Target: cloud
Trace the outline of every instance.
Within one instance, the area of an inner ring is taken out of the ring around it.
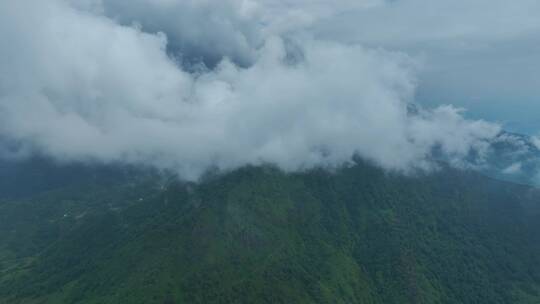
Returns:
[[[444,48],[449,47],[463,48],[468,47],[482,47],[489,42],[505,40],[512,40],[519,36],[532,34],[540,29],[540,22],[538,18],[540,3],[534,0],[519,0],[510,2],[503,0],[454,0],[431,1],[423,0],[396,0],[394,1],[382,1],[377,4],[363,9],[349,10],[333,18],[317,24],[317,30],[321,35],[328,34],[334,35],[334,39],[398,45],[425,43],[432,43],[432,46]],[[451,44],[450,41],[461,41],[461,44]]]
[[[507,174],[516,174],[521,172],[522,168],[522,164],[518,162],[511,165],[503,170],[502,173]]]
[[[185,179],[196,179],[210,167],[228,170],[248,164],[274,163],[286,170],[296,170],[319,166],[339,166],[359,155],[385,168],[404,172],[431,168],[434,150],[456,166],[464,166],[471,153],[482,156],[489,147],[489,141],[501,131],[498,125],[464,118],[461,110],[448,105],[430,109],[419,107],[411,111],[417,84],[417,61],[403,53],[293,34],[300,25],[289,25],[283,20],[272,22],[273,10],[280,11],[279,5],[288,6],[288,1],[226,1],[218,3],[207,1],[135,1],[130,9],[115,1],[68,2],[57,0],[42,2],[13,0],[0,3],[0,40],[11,42],[0,45],[0,137],[11,145],[1,151],[11,154],[26,151],[48,155],[64,161],[89,161],[143,164],[176,171]],[[190,52],[215,59],[212,69],[189,69],[179,61],[177,53]],[[314,20],[330,18],[323,10],[329,5],[316,1],[304,12]],[[264,13],[268,22],[252,30],[253,18]],[[187,19],[175,23],[169,9]],[[143,8],[147,8],[149,20],[142,20]]]
[[[225,57],[240,65],[245,66],[253,64],[257,51],[267,38],[305,28],[345,11],[370,7],[382,3],[384,0],[337,0],[331,3],[327,1],[315,0],[224,0],[220,1],[198,0],[134,0],[130,1],[116,0],[70,0],[77,8],[96,13],[101,13],[124,25],[130,26],[135,24],[147,32],[164,32],[169,38],[168,50],[173,56],[180,56],[189,63],[200,62],[212,67]]]
[[[532,138],[532,142],[535,147],[540,150],[540,138],[537,136],[533,136]]]
[[[419,73],[418,100],[427,105],[436,105],[442,103],[452,103],[470,109],[471,115],[501,122],[513,131],[535,134],[540,126],[536,113],[540,113],[540,38],[540,2],[533,0],[506,1],[502,0],[442,0],[438,1],[420,0],[395,0],[365,9],[352,10],[316,24],[312,30],[321,38],[403,51],[423,59],[424,67]]]

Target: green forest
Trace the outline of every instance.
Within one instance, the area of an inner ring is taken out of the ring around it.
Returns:
[[[224,174],[209,174],[199,183],[180,182],[172,176],[143,170],[104,171],[76,168],[57,170],[33,165],[30,173],[19,175],[18,186],[23,187],[24,178],[35,191],[17,191],[10,180],[0,204],[0,303],[76,303],[87,304],[124,303],[391,303],[540,303],[540,190],[494,180],[475,173],[443,168],[429,176],[420,173],[411,176],[389,173],[361,161],[333,170],[315,169],[299,173],[285,173],[271,166],[247,167]],[[49,179],[35,179],[39,174],[56,175],[59,182]]]

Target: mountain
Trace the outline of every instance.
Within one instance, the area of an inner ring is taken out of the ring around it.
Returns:
[[[243,168],[226,174],[210,175],[198,184],[179,182],[173,177],[155,172],[116,169],[111,172],[124,172],[110,179],[106,169],[93,169],[97,178],[88,179],[82,174],[69,175],[59,167],[49,167],[37,176],[66,175],[73,177],[62,186],[54,182],[35,191],[11,193],[0,200],[0,303],[336,303],[540,303],[540,191],[532,187],[495,180],[473,172],[443,168],[435,173],[410,177],[385,172],[367,163],[359,161],[354,165],[333,171],[317,169],[299,173],[285,173],[270,166]],[[20,173],[18,189],[36,183],[31,176]],[[0,184],[9,184],[13,181],[1,179]]]
[[[527,136],[519,134],[506,132],[501,132],[491,143],[491,149],[486,158],[486,164],[481,170],[484,174],[499,179],[524,184],[536,186],[540,186],[540,148],[534,143],[533,139]]]
[[[37,195],[41,193],[53,191],[53,190],[85,185],[85,186],[98,184],[102,185],[113,183],[126,182],[130,180],[132,176],[141,176],[153,172],[150,169],[131,166],[105,165],[101,165],[81,163],[59,163],[47,158],[40,157],[36,157],[20,160],[3,160],[0,156],[0,199],[13,198],[22,198]]]

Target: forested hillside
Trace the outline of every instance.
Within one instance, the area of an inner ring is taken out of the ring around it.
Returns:
[[[18,198],[4,198],[0,204],[0,303],[347,303],[540,303],[540,193],[535,189],[497,181],[472,173],[445,169],[428,176],[407,177],[386,173],[368,164],[359,163],[332,173],[325,170],[288,174],[271,167],[247,167],[221,176],[208,176],[201,184],[183,183],[156,173],[135,173],[116,182],[86,182]]]

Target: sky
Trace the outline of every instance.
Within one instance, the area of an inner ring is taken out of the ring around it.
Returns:
[[[337,167],[350,162],[355,154],[387,169],[402,172],[431,169],[435,165],[432,156],[434,149],[454,166],[464,166],[471,154],[483,156],[502,129],[534,135],[540,131],[539,113],[540,67],[540,5],[537,1],[465,0],[364,0],[222,0],[52,0],[48,1],[6,0],[0,3],[0,116],[0,157],[20,158],[35,154],[45,155],[61,161],[143,164],[177,171],[182,178],[195,180],[210,168],[229,170],[248,164],[274,163],[285,170],[300,170],[317,166]]]
[[[346,41],[404,51],[411,55],[422,59],[424,63],[423,69],[419,75],[420,82],[416,99],[430,105],[449,103],[468,109],[472,117],[481,117],[501,123],[509,130],[535,135],[540,129],[540,57],[540,2],[531,0],[506,1],[502,0],[442,1],[412,0],[397,0],[384,3],[365,10],[347,12],[318,25],[319,32],[324,36]]]

